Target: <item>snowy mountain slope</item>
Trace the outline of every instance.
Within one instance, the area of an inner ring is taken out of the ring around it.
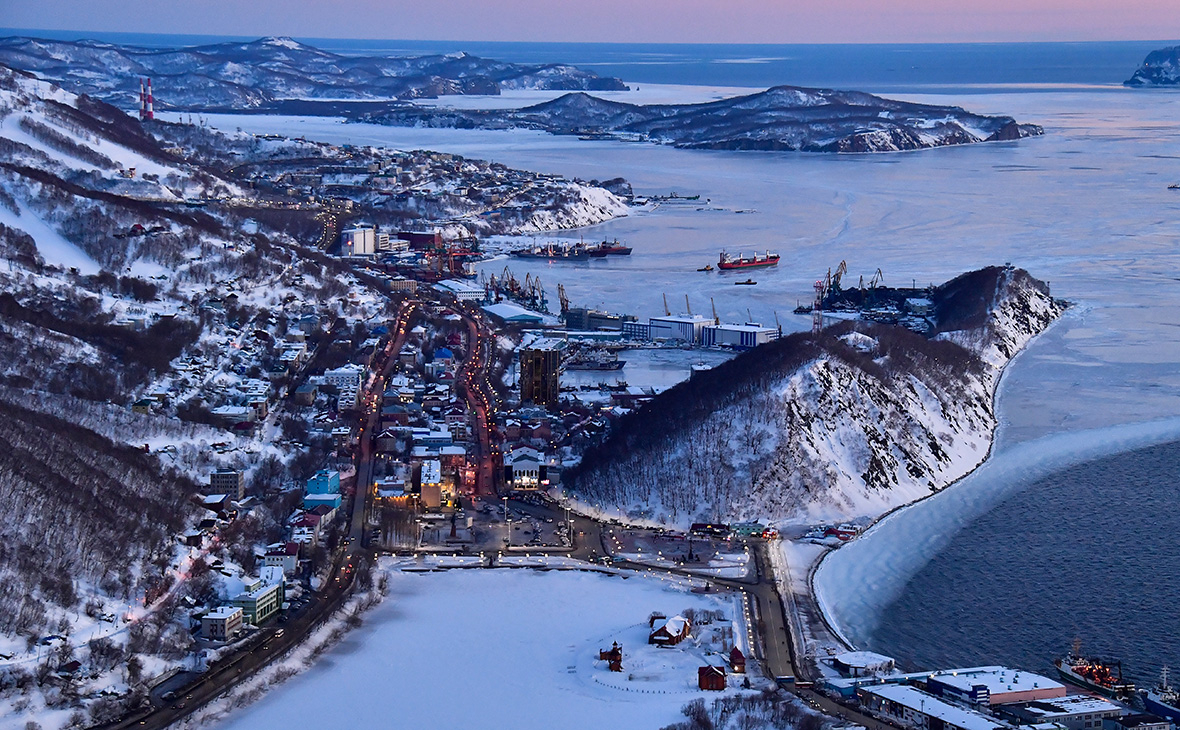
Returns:
[[[1049,296],[1047,287],[1020,269],[989,268],[959,277],[934,291],[938,334],[930,339],[895,326],[850,321],[826,329],[819,337],[799,333],[761,347],[671,389],[622,424],[603,445],[589,452],[567,482],[585,502],[614,505],[626,513],[681,525],[694,521],[753,519],[807,521],[872,516],[927,495],[971,471],[985,458],[996,425],[991,400],[1002,368],[1019,349],[1057,317],[1062,307]]]
[[[956,107],[926,105],[892,100],[859,92],[780,86],[759,93],[700,104],[643,106],[605,100],[582,93],[570,93],[555,100],[517,110],[462,110],[410,107],[362,116],[363,121],[408,126],[472,127],[493,128],[525,127],[560,134],[585,134],[632,137],[685,148],[787,150],[826,152],[881,152],[1014,139],[1042,134],[1040,126],[1016,123],[1011,117],[977,115]]]
[[[1148,54],[1143,63],[1123,85],[1132,87],[1163,86],[1174,86],[1180,84],[1180,46],[1173,46],[1156,50]]]
[[[626,90],[622,82],[565,65],[523,65],[484,59],[463,53],[414,57],[342,56],[285,38],[265,38],[247,43],[226,43],[170,49],[142,48],[86,40],[73,42],[20,37],[0,38],[0,63],[32,71],[74,93],[85,93],[126,109],[135,108],[141,77],[152,77],[157,110],[265,109],[282,99],[410,99],[452,94],[498,94],[501,89]]]

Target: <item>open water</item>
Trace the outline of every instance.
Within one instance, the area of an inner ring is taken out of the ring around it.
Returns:
[[[900,597],[885,612],[865,644],[876,651],[902,658],[913,669],[1002,664],[1055,675],[1051,660],[1065,653],[1077,638],[1087,653],[1124,660],[1125,675],[1143,684],[1155,681],[1162,665],[1180,665],[1180,563],[1176,560],[1180,513],[1175,507],[1180,491],[1180,444],[1171,442],[1075,465],[1041,479],[970,523],[912,579]]]

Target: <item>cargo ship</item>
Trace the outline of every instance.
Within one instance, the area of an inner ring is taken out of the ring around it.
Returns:
[[[1080,656],[1080,644],[1076,642],[1073,649],[1065,658],[1056,660],[1054,663],[1061,677],[1068,682],[1113,698],[1131,697],[1135,690],[1134,684],[1122,680],[1121,662],[1105,662],[1098,659]]]
[[[1148,690],[1143,690],[1142,695],[1145,708],[1147,712],[1169,719],[1174,723],[1180,723],[1180,691],[1170,686],[1168,679],[1168,668],[1164,667],[1161,672],[1160,682],[1154,687]]]
[[[529,259],[540,259],[554,261],[584,261],[590,259],[590,253],[586,248],[575,246],[549,246],[536,247],[514,250],[509,253],[513,257]]]
[[[777,253],[767,252],[761,255],[756,253],[749,257],[742,254],[732,256],[723,251],[719,258],[718,268],[722,270],[729,270],[747,268],[757,268],[774,266],[778,264],[780,257]]]

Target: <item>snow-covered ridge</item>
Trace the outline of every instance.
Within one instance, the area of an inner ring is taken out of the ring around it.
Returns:
[[[517,127],[544,130],[552,133],[603,136],[642,140],[688,148],[836,152],[882,152],[1015,139],[1043,134],[1037,125],[1017,123],[1012,117],[978,115],[957,107],[927,105],[888,99],[861,92],[781,86],[756,93],[702,104],[638,105],[606,100],[579,92],[518,110],[461,110],[409,106],[366,115],[363,120],[398,126],[478,127],[496,129]]]
[[[570,480],[577,495],[589,503],[614,505],[623,514],[681,525],[698,520],[764,519],[805,522],[875,516],[939,490],[974,469],[987,455],[996,424],[991,401],[1003,367],[1027,342],[1060,315],[1063,305],[1050,297],[1047,287],[1021,270],[993,267],[959,277],[934,291],[938,335],[930,339],[893,326],[849,321],[829,328],[819,337],[801,333],[759,348],[673,388],[627,422],[601,448],[587,453],[580,470]]]
[[[247,43],[226,43],[176,48],[148,48],[82,40],[74,42],[21,37],[0,38],[0,63],[31,71],[75,93],[85,93],[125,109],[135,107],[141,77],[153,77],[156,110],[265,109],[284,99],[322,99],[379,100],[423,98],[449,94],[498,94],[501,89],[626,90],[624,83],[570,66],[517,64],[476,57],[465,53],[419,56],[342,56],[287,38],[268,37]]]

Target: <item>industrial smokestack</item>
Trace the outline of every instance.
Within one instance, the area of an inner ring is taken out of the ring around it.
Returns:
[[[154,101],[152,93],[152,86],[150,76],[147,80],[146,113],[146,119],[150,120],[154,119]]]
[[[144,81],[141,77],[139,99],[139,116],[141,120],[146,119],[146,95]]]

